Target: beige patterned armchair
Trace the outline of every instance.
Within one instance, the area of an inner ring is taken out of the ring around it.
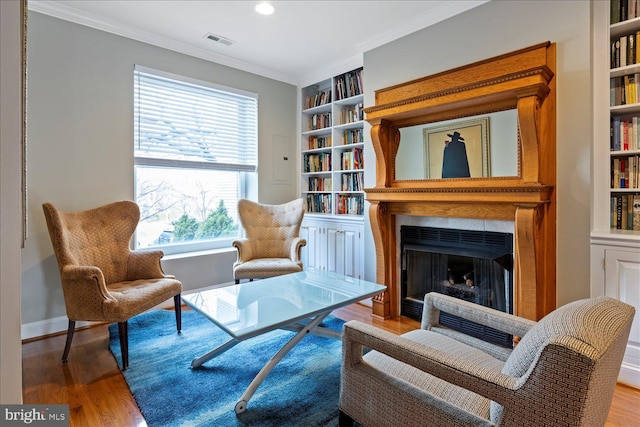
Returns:
[[[43,208],[55,255],[58,263],[67,314],[69,321],[66,343],[62,358],[63,362],[67,360],[77,321],[118,322],[123,369],[128,369],[128,319],[145,311],[173,297],[176,317],[177,331],[181,330],[181,295],[182,284],[172,276],[163,274],[160,262],[164,252],[158,250],[132,251],[129,246],[132,235],[138,225],[140,214],[138,205],[130,201],[120,201],[93,209],[79,212],[61,212],[50,203],[44,203]]]
[[[426,294],[421,329],[398,336],[357,321],[347,322],[344,327],[340,398],[340,426],[352,425],[354,420],[364,426],[521,426],[525,427],[574,426],[604,426],[634,316],[634,308],[615,299],[604,297],[581,300],[564,305],[537,322],[530,321],[441,294]],[[440,310],[523,338],[513,351],[498,347],[446,328],[438,324]],[[373,349],[363,357],[363,346]]]
[[[235,240],[232,244],[237,250],[237,260],[233,266],[234,281],[238,284],[241,279],[265,278],[302,271],[301,248],[306,244],[306,240],[299,237],[299,231],[304,214],[305,206],[303,199],[297,199],[281,205],[266,205],[242,199],[238,203],[238,211],[241,223],[245,232],[245,238]]]

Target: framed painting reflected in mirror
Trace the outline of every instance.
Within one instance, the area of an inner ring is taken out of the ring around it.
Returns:
[[[478,178],[490,176],[489,143],[489,117],[470,119],[444,125],[425,128],[423,132],[425,160],[425,176],[429,179],[456,178]]]

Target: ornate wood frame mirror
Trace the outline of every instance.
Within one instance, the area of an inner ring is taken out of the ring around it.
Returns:
[[[370,206],[369,214],[376,248],[376,280],[387,285],[389,290],[373,300],[373,314],[385,318],[399,316],[399,296],[397,267],[395,215],[406,215],[489,219],[514,221],[515,240],[514,251],[514,314],[536,320],[555,308],[555,273],[556,251],[555,236],[556,130],[555,107],[555,66],[556,44],[547,42],[458,68],[375,91],[375,106],[365,108],[367,120],[371,125],[371,135],[376,157],[376,186],[365,190]],[[400,143],[400,128],[501,111],[516,108],[518,120],[518,139],[512,143],[519,145],[519,175],[511,177],[456,178],[420,180],[395,180],[395,159]]]

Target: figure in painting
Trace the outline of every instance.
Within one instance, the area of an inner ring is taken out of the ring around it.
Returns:
[[[446,135],[452,139],[449,141],[445,141],[445,145],[443,159],[442,178],[451,178],[470,177],[470,173],[466,149],[464,139],[458,131],[454,131],[453,134],[448,134]]]

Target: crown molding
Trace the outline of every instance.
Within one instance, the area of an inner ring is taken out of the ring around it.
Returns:
[[[300,76],[295,76],[283,73],[200,48],[165,37],[144,31],[92,14],[79,11],[54,1],[31,0],[27,3],[29,10],[96,29],[205,60],[290,84],[302,86],[325,79],[351,69],[357,68],[363,65],[363,53],[393,41],[490,1],[491,0],[479,0],[441,1],[439,5],[431,10],[404,22],[392,30],[381,33],[375,37],[357,45],[352,56],[336,62],[328,66]]]
[[[28,1],[29,10],[103,31],[191,56],[226,66],[290,84],[296,85],[298,81],[295,77],[216,53],[212,52],[164,37],[137,29],[88,13],[80,13],[75,9],[65,6],[54,1]]]
[[[383,45],[440,22],[490,1],[491,0],[462,0],[458,1],[440,1],[439,5],[428,11],[418,15],[411,19],[406,21],[392,30],[384,32],[375,37],[368,40],[357,45],[358,51],[365,52]]]
[[[305,74],[298,82],[298,87],[304,87],[346,72],[363,66],[363,54],[360,53],[344,59],[342,61],[336,62],[326,67],[314,70],[312,73]]]
[[[441,1],[437,7],[416,16],[412,19],[404,22],[392,30],[380,33],[376,36],[356,45],[356,53],[352,56],[341,61],[324,68],[315,70],[311,73],[306,74],[298,81],[298,86],[303,87],[359,67],[363,65],[363,60],[364,52],[377,48],[391,42],[476,7],[489,2],[490,0],[461,0],[459,1]]]

